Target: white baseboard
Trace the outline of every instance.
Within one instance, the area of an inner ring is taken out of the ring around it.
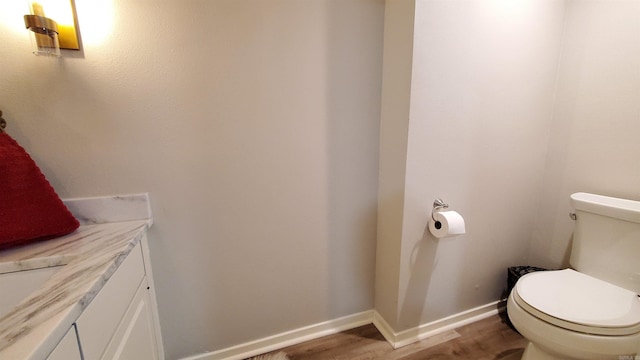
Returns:
[[[396,335],[392,328],[380,314],[375,310],[373,312],[373,323],[376,328],[391,345],[394,349],[396,348],[395,343],[396,339]]]
[[[372,323],[395,349],[443,333],[497,314],[503,309],[505,300],[494,302],[441,319],[406,330],[399,332],[394,332],[390,325],[374,310],[367,311],[307,326],[224,349],[183,358],[182,360],[239,360],[277,350],[282,348]]]
[[[365,325],[372,323],[373,314],[373,310],[367,311],[343,317],[308,326],[242,344],[216,351],[206,353],[184,358],[181,360],[238,360],[262,354],[307,341]]]
[[[399,332],[394,332],[390,325],[374,310],[373,322],[376,327],[390,344],[394,349],[437,335],[492,316],[497,314],[503,310],[505,302],[504,299],[487,304],[441,319]]]

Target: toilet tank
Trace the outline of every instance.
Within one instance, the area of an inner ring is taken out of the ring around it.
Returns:
[[[617,285],[640,294],[640,201],[629,200],[585,193],[576,193],[571,195],[571,203],[575,210],[576,216],[570,261],[571,266],[578,271]]]

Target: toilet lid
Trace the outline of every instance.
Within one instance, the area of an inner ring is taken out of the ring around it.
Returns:
[[[597,334],[618,335],[634,333],[640,331],[640,296],[628,290],[570,269],[555,271],[548,271],[531,273],[521,278],[516,285],[517,296],[528,305],[527,310],[534,315],[539,312],[548,315],[542,319],[560,326],[579,331]]]

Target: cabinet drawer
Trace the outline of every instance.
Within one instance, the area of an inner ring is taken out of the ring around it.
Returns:
[[[144,268],[141,247],[138,243],[135,247],[78,319],[76,323],[83,353],[85,359],[99,359],[107,346],[133,298],[144,276]]]

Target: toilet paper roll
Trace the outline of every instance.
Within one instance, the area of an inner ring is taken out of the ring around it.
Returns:
[[[465,232],[465,222],[462,216],[455,211],[444,211],[440,212],[434,212],[432,218],[429,219],[429,224],[428,224],[430,232],[437,238],[441,238],[464,234]]]

